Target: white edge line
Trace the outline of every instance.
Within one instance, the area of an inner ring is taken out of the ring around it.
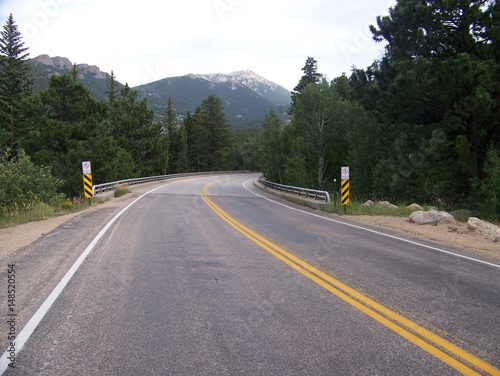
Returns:
[[[125,207],[112,218],[99,232],[81,254],[50,294],[31,318],[26,324],[21,331],[15,338],[15,350],[16,356],[22,349],[34,331],[60,294],[66,286],[80,266],[96,245],[101,238],[118,218],[124,214],[129,208],[146,195],[171,183],[170,181],[169,183],[153,189],[143,194]],[[0,359],[0,375],[4,373],[9,366],[10,360],[8,361],[10,344]]]
[[[500,265],[478,259],[462,255],[449,251],[435,247],[391,235],[381,232],[356,225],[347,223],[323,216],[312,213],[292,207],[287,205],[268,198],[257,193],[249,189],[246,185],[248,182],[256,180],[253,178],[244,182],[243,186],[246,190],[255,195],[266,200],[285,207],[295,211],[299,212],[315,217],[319,218],[339,224],[373,233],[379,235],[398,240],[403,242],[433,250],[460,258],[490,266],[497,268],[500,268]]]

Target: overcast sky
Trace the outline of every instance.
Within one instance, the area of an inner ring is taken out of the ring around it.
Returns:
[[[384,53],[384,45],[372,40],[368,25],[375,24],[377,15],[388,15],[388,8],[397,4],[395,0],[187,0],[0,0],[0,11],[2,27],[11,12],[32,58],[42,54],[67,57],[72,62],[94,65],[107,72],[114,71],[118,81],[134,86],[172,76],[179,76],[191,73],[228,73],[238,70],[250,70],[291,90],[295,87],[302,75],[302,68],[309,55],[318,60],[318,71],[331,80],[345,72],[349,74],[352,65],[363,69]]]

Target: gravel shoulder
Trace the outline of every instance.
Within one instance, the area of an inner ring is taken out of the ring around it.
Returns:
[[[117,212],[142,194],[151,189],[166,183],[150,183],[134,187],[132,193],[116,198],[109,194],[105,197],[103,194],[102,198],[109,197],[109,201],[103,203],[78,212],[68,214],[50,218],[40,221],[31,222],[15,226],[0,229],[0,260],[19,249],[28,245],[49,233],[59,226],[80,215],[93,211],[97,211],[113,209]]]
[[[493,240],[483,235],[469,230],[466,223],[460,222],[456,224],[420,225],[410,222],[408,218],[403,217],[381,216],[355,215],[357,216],[343,216],[352,220],[376,225],[406,232],[412,235],[456,246],[464,247],[477,253],[493,259],[500,260],[500,242],[493,242]]]

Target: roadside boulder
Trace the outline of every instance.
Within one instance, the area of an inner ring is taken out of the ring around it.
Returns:
[[[362,205],[365,206],[372,206],[374,205],[373,201],[369,200],[368,200]]]
[[[413,203],[409,205],[408,204],[407,209],[408,209],[412,211],[413,212],[418,211],[422,211],[424,210],[419,204]]]
[[[390,203],[391,202],[385,201],[378,201],[377,206],[378,207],[383,208],[396,209],[399,208],[395,205]]]
[[[493,224],[489,222],[479,219],[475,217],[470,217],[468,220],[467,226],[469,230],[479,233],[488,237],[494,240],[495,239],[500,236],[500,227]]]
[[[433,211],[416,211],[412,213],[409,217],[409,221],[420,225],[429,224],[456,224],[456,220],[452,215],[447,212],[443,211],[437,211],[431,210]]]

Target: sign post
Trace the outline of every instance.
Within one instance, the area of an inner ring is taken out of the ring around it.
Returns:
[[[333,196],[334,208],[334,212],[336,209],[336,191],[337,187],[336,185],[337,179],[333,179],[334,183]]]
[[[93,186],[92,181],[91,166],[90,161],[83,161],[82,164],[83,183],[84,193],[84,197],[87,198],[92,198],[93,196],[93,192],[92,188]]]
[[[344,167],[341,167],[341,203],[344,207],[344,213],[346,213],[346,210],[347,206],[350,202],[350,168],[346,166],[342,166]]]

